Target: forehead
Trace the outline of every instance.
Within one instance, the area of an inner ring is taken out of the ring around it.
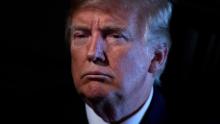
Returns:
[[[70,13],[70,25],[72,28],[76,26],[88,28],[92,28],[92,25],[99,20],[98,22],[99,24],[99,28],[105,27],[122,28],[131,32],[133,32],[136,37],[142,37],[142,36],[145,31],[146,24],[147,24],[143,15],[144,14],[140,6],[140,4],[137,4],[136,1],[130,0],[87,0],[90,1],[80,5]],[[98,1],[99,2],[94,2],[94,1]]]
[[[108,23],[108,25],[117,25],[126,26],[132,19],[132,15],[134,15],[125,11],[124,12],[120,11],[121,12],[116,12],[113,10],[109,11],[105,11],[100,9],[94,8],[82,8],[78,10],[77,10],[75,14],[72,17],[72,24],[87,24],[92,25],[90,24],[94,23],[98,21],[100,24],[104,24]]]

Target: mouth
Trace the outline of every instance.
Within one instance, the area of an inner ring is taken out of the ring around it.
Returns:
[[[102,82],[109,81],[113,79],[113,78],[114,77],[109,74],[101,72],[95,71],[91,72],[84,73],[81,77],[81,79],[85,79],[93,81],[97,81]]]

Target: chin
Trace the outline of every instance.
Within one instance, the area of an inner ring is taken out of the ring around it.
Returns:
[[[98,101],[108,97],[108,96],[111,92],[109,86],[105,84],[99,82],[93,81],[88,83],[87,83],[81,86],[79,90],[79,94],[84,98],[82,99],[93,100]]]

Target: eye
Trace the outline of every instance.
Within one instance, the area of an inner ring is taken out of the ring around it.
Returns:
[[[77,31],[73,33],[73,38],[76,39],[81,39],[89,37],[89,34],[87,32],[81,31]]]
[[[91,35],[91,33],[89,31],[85,30],[76,30],[74,31],[73,31],[72,35],[71,39],[72,37],[71,42],[76,46],[84,45],[88,40],[88,39]]]
[[[118,38],[123,38],[123,35],[121,34],[111,34],[110,36],[113,38],[120,39]]]
[[[127,41],[127,37],[126,39],[125,35],[123,35],[123,34],[119,32],[120,33],[111,33],[106,36],[107,41],[112,42],[118,42],[116,43],[122,42],[126,42]]]

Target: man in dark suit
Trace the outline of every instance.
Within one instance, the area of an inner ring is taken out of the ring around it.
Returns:
[[[100,124],[114,123],[129,124],[137,124],[141,123],[145,124],[164,124],[167,120],[167,114],[164,100],[157,88],[153,86],[158,84],[160,75],[164,69],[170,45],[170,41],[168,29],[172,9],[171,3],[166,0],[78,0],[78,5],[70,10],[67,27],[67,36],[70,46],[72,75],[77,93],[80,95],[84,102],[81,106],[85,108],[77,119],[84,115],[85,119],[81,119],[81,123]]]

